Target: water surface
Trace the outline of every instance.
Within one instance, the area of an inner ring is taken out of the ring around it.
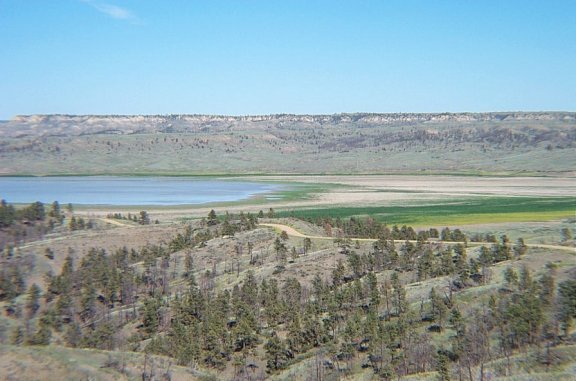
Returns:
[[[271,192],[280,189],[280,185],[268,183],[199,178],[143,177],[80,177],[0,177],[0,197],[11,203],[28,203],[39,201],[46,203],[57,201],[61,203],[104,205],[178,205],[236,201],[246,199],[256,195]]]

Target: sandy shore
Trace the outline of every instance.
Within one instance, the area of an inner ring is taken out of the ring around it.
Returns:
[[[266,211],[270,208],[278,209],[305,208],[324,206],[342,206],[387,205],[446,202],[456,199],[487,196],[530,196],[534,197],[571,196],[576,195],[576,178],[520,177],[497,177],[393,175],[341,176],[252,176],[242,177],[242,180],[253,181],[280,181],[288,183],[327,184],[336,184],[322,193],[313,194],[307,199],[286,201],[282,200],[268,200],[261,203],[248,202],[244,204],[184,206],[180,207],[145,207],[153,217],[167,220],[188,217],[197,217],[206,216],[210,210],[236,212],[242,211],[256,213],[260,210]],[[118,212],[126,212],[135,210],[119,207],[96,207],[83,209],[84,213],[101,216],[111,211]]]
[[[336,176],[331,175],[327,176],[287,176],[247,177],[246,180],[260,180],[289,181],[307,183],[326,183],[356,186],[366,191],[390,191],[439,193],[449,195],[461,195],[488,194],[512,196],[570,196],[576,194],[576,178],[572,177],[561,178],[557,177],[484,177],[462,176],[450,176],[432,175],[428,176],[404,175],[396,175]]]

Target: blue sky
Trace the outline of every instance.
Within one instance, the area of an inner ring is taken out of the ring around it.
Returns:
[[[168,1],[118,0],[0,0],[0,119],[8,119],[18,114],[55,113],[80,114],[153,114],[186,113],[240,115],[282,113],[399,112],[439,112],[525,110],[576,110],[576,1],[536,0],[420,0],[377,1],[269,0],[172,0]]]

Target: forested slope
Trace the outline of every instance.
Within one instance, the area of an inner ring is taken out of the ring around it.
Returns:
[[[484,379],[539,374],[539,379],[570,380],[573,375],[575,342],[576,289],[572,231],[568,228],[558,229],[556,245],[529,244],[521,237],[510,239],[504,232],[469,235],[457,228],[415,230],[409,226],[388,226],[371,218],[278,219],[270,209],[266,221],[276,228],[288,223],[317,233],[311,239],[259,224],[265,213],[210,214],[200,220],[180,225],[176,230],[170,225],[156,227],[172,233],[121,247],[110,245],[112,235],[152,231],[145,219],[135,221],[111,215],[122,226],[95,227],[93,233],[109,239],[97,241],[72,228],[73,211],[55,213],[55,206],[32,223],[53,225],[51,237],[34,245],[5,246],[1,259],[0,304],[4,312],[0,320],[0,353],[0,364],[18,379],[29,379],[26,371],[14,369],[13,353],[20,353],[35,364],[39,357],[59,368],[61,364],[41,348],[49,346],[62,353],[67,346],[72,356],[87,362],[85,348],[109,351],[108,358],[100,352],[85,369],[91,374],[99,366],[132,379],[151,380],[150,371],[159,377],[173,369],[209,379],[236,380],[288,379],[336,380],[341,379]],[[146,356],[154,355],[162,367],[146,368]],[[141,352],[141,357],[126,352]]]

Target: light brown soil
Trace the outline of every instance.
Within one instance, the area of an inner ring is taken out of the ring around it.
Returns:
[[[340,206],[387,205],[425,202],[429,203],[442,202],[456,198],[487,196],[572,196],[576,194],[576,177],[487,177],[455,176],[380,175],[345,176],[330,175],[331,176],[253,176],[241,177],[245,181],[280,181],[290,183],[334,184],[338,185],[325,193],[313,194],[310,199],[289,201],[279,200],[270,200],[258,204],[207,206],[184,206],[180,208],[150,207],[146,208],[152,220],[157,219],[164,221],[188,217],[205,217],[212,208],[218,213],[243,211],[256,213],[260,210],[300,208],[324,206]],[[130,211],[118,207],[109,209],[97,208],[88,208],[84,212],[103,218],[108,212],[120,212],[126,214]]]

